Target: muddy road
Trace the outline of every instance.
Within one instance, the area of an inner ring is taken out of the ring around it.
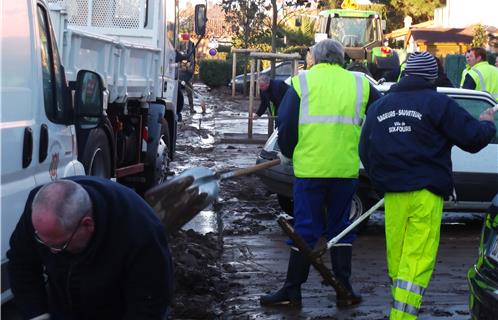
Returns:
[[[383,222],[383,212],[377,212],[372,216],[366,229],[358,236],[353,249],[353,287],[363,295],[364,302],[356,307],[338,310],[335,306],[335,294],[332,288],[323,284],[318,273],[312,268],[307,282],[302,287],[303,305],[301,309],[272,308],[259,306],[259,296],[276,290],[282,285],[286,274],[289,250],[285,243],[286,237],[276,222],[276,218],[281,212],[275,195],[269,194],[256,176],[249,176],[221,182],[219,201],[202,212],[179,233],[169,238],[176,265],[176,282],[177,292],[170,318],[181,319],[387,319],[391,301],[389,280],[387,276]],[[229,96],[229,89],[219,89],[208,92],[205,87],[197,86],[198,90],[204,95],[207,108],[205,114],[200,113],[200,100],[195,98],[197,114],[190,114],[188,110],[184,111],[184,122],[180,125],[176,157],[171,164],[172,172],[177,173],[194,166],[205,166],[219,171],[254,165],[257,157],[262,148],[261,144],[223,143],[224,133],[247,133],[247,98]],[[475,213],[456,214],[445,213],[442,227],[440,248],[434,275],[425,296],[419,319],[469,319],[466,272],[476,259],[481,225],[480,215]],[[254,133],[267,133],[267,119],[257,119],[254,124]],[[9,309],[2,307],[2,319],[17,319]],[[330,262],[327,254],[326,263],[330,268]]]
[[[281,212],[275,195],[269,194],[256,176],[250,176],[222,182],[219,202],[212,208],[203,213],[187,226],[201,232],[213,232],[220,235],[223,246],[221,258],[221,269],[231,291],[223,293],[224,300],[211,318],[249,319],[387,319],[391,301],[389,281],[386,268],[383,217],[382,212],[375,213],[366,229],[359,236],[354,245],[353,270],[352,280],[355,287],[363,296],[364,301],[359,307],[338,310],[335,306],[335,293],[332,288],[323,284],[318,273],[312,269],[308,281],[303,286],[303,308],[292,310],[259,306],[259,296],[279,288],[285,279],[289,250],[285,243],[286,237],[276,222],[276,218]],[[240,97],[232,98],[227,90],[220,89],[207,94],[207,114],[195,114],[187,118],[182,127],[179,155],[174,165],[178,169],[200,165],[220,170],[253,165],[263,145],[223,143],[224,133],[247,133],[247,120],[238,119],[247,116],[247,101]],[[469,319],[466,272],[476,259],[481,225],[480,215],[473,213],[444,213],[440,248],[435,272],[426,294],[419,319]],[[267,120],[255,120],[254,133],[266,133]]]

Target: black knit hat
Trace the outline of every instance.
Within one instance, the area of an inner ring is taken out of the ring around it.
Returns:
[[[438,78],[438,66],[436,60],[433,55],[428,52],[413,52],[409,57],[406,63],[405,75],[414,76],[419,76],[424,78],[428,80],[433,80]]]

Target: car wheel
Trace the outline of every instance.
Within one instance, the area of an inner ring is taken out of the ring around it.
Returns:
[[[367,197],[363,192],[359,191],[353,196],[350,217],[350,221],[352,222],[359,218],[360,215],[371,208],[374,202]],[[357,228],[359,231],[365,229],[368,223],[370,216],[363,220]]]
[[[283,195],[277,194],[278,202],[282,210],[287,214],[291,216],[293,216],[293,199],[289,197]]]

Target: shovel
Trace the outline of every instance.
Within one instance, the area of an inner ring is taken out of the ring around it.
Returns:
[[[384,199],[382,199],[365,213],[364,213],[349,226],[338,235],[325,244],[314,250],[308,246],[306,242],[294,229],[285,218],[280,217],[277,221],[285,233],[293,240],[294,244],[299,250],[310,262],[323,278],[327,284],[331,285],[336,291],[338,295],[345,296],[349,296],[350,292],[335,276],[325,265],[321,257],[325,252],[349,232],[381,206],[384,202]]]
[[[217,172],[205,167],[197,167],[189,169],[183,172],[178,176],[160,185],[154,187],[147,191],[144,196],[145,200],[153,207],[169,233],[175,232],[197,215],[201,211],[217,199],[219,192],[219,181],[246,175],[280,164],[280,159],[276,159],[249,167],[226,172]]]
[[[375,211],[384,204],[384,198],[382,198],[374,205],[367,211],[360,215],[357,219],[341,232],[336,236],[327,242],[317,248],[313,249],[312,256],[315,257],[322,256],[326,252],[334,245],[337,243],[348,233],[372,214]]]

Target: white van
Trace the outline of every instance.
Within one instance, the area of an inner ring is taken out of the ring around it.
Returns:
[[[65,177],[85,174],[84,167],[77,159],[77,150],[74,120],[78,109],[73,107],[71,90],[66,83],[64,72],[58,53],[46,6],[42,1],[17,0],[15,1],[3,1],[1,6],[0,99],[1,187],[0,191],[1,199],[1,302],[3,303],[12,297],[6,271],[6,252],[9,247],[9,239],[23,211],[28,194],[36,186]],[[89,84],[85,80],[97,75],[88,71],[80,71],[75,85],[76,98],[93,90],[101,90],[93,104],[103,107],[103,87],[100,80],[83,89],[83,83]],[[82,99],[78,99],[81,108]]]

